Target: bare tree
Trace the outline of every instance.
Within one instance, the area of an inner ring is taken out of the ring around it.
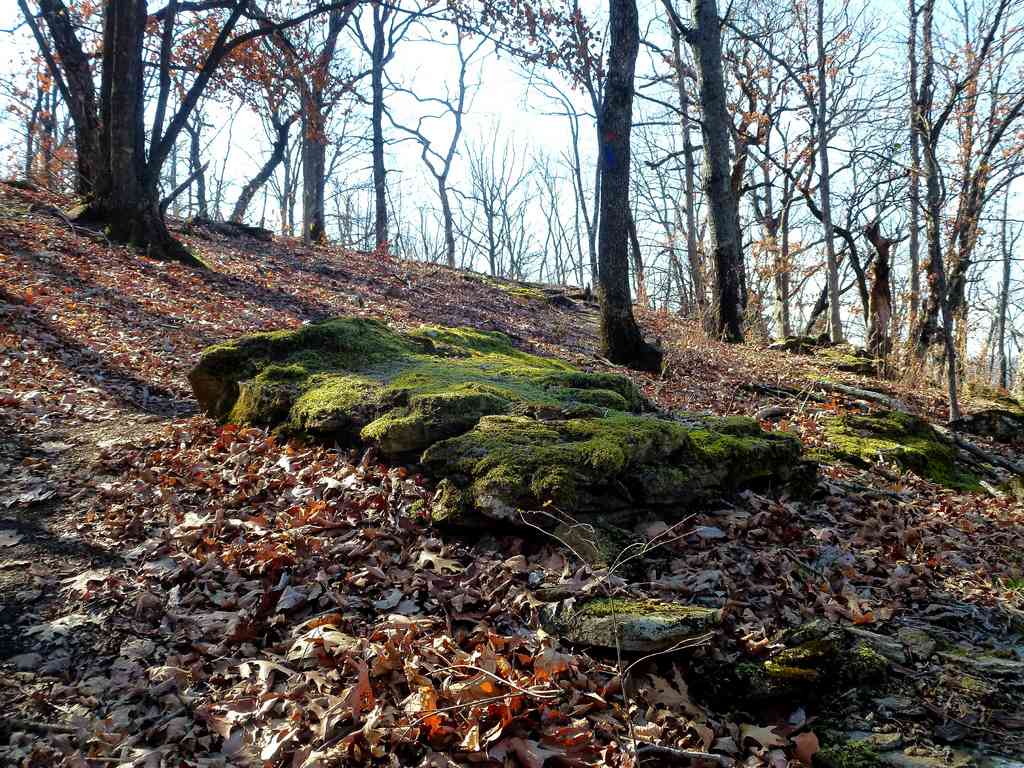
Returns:
[[[722,54],[721,25],[716,0],[692,0],[693,27],[686,27],[669,0],[663,0],[675,32],[688,41],[693,50],[698,75],[702,116],[703,158],[702,179],[708,203],[711,236],[717,283],[718,331],[727,341],[738,342],[743,340],[742,320],[744,311],[742,238],[739,226],[738,204],[732,184],[730,140],[731,120],[728,113]]]
[[[436,115],[425,115],[420,117],[415,127],[404,125],[395,120],[391,111],[385,109],[392,124],[414,137],[421,147],[421,159],[434,179],[441,208],[447,265],[454,268],[456,263],[456,251],[453,216],[450,199],[448,180],[462,134],[468,92],[467,73],[470,62],[486,41],[483,37],[467,52],[464,46],[464,41],[461,34],[454,46],[457,53],[459,64],[454,96],[450,93],[444,97],[423,97],[410,90],[391,83],[393,90],[412,96],[418,103],[442,107],[443,113]],[[431,140],[424,130],[424,123],[429,120],[438,120],[450,115],[453,125],[450,139],[443,153],[435,149]]]
[[[601,344],[603,354],[613,362],[642,370],[660,371],[662,359],[661,351],[645,341],[634,318],[629,283],[629,231],[632,220],[629,201],[634,76],[639,44],[639,20],[635,0],[609,0],[609,42],[604,93],[599,119],[601,183],[601,198],[598,237],[599,296],[601,307]]]

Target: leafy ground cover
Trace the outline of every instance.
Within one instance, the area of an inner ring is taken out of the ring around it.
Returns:
[[[417,465],[384,460],[373,452],[279,440],[260,428],[223,427],[198,414],[186,377],[202,348],[246,332],[284,328],[341,314],[384,320],[406,330],[428,323],[503,332],[523,351],[554,357],[587,371],[623,373],[596,356],[593,306],[500,287],[446,268],[330,249],[182,234],[213,268],[208,274],[141,258],[46,212],[58,200],[0,187],[0,686],[0,762],[15,765],[641,765],[971,765],[1022,756],[1024,669],[1024,535],[1021,504],[1011,492],[955,490],[923,479],[883,458],[823,465],[816,490],[802,499],[748,493],[644,522],[629,534],[646,544],[628,571],[587,566],[559,541],[534,531],[497,528],[468,538],[443,533],[429,523],[435,488]],[[666,375],[633,377],[646,396],[663,408],[752,416],[776,409],[765,427],[797,432],[807,448],[829,457],[827,424],[872,405],[841,395],[794,398],[772,393],[775,386],[812,393],[821,379],[882,390],[935,422],[944,419],[939,391],[840,372],[813,357],[717,344],[670,315],[646,312],[641,321],[668,349]],[[710,640],[645,659],[567,642],[549,630],[546,613],[583,600],[677,601],[722,610]],[[761,698],[725,673],[798,666],[782,648],[792,634],[817,619],[886,658],[884,674],[857,679],[823,697],[810,686],[794,686],[781,698]],[[1014,460],[1014,444],[984,447]]]

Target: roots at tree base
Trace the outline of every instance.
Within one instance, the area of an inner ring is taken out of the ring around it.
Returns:
[[[208,265],[171,235],[159,207],[154,204],[144,204],[128,210],[113,208],[102,201],[94,200],[85,202],[74,210],[71,217],[74,222],[90,226],[104,226],[106,234],[112,241],[127,244],[143,250],[152,258],[168,261],[175,261],[200,269],[209,269]]]

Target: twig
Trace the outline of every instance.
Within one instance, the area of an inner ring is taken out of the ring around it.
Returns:
[[[968,440],[958,433],[937,425],[935,429],[941,434],[950,439],[959,447],[988,463],[1002,468],[1017,474],[1024,475],[1024,467],[999,455],[985,451],[974,443]]]
[[[842,394],[851,397],[871,401],[884,406],[890,410],[909,412],[908,406],[902,402],[885,394],[870,390],[863,389],[826,381],[816,381],[813,386],[827,392]]]
[[[680,760],[707,760],[716,762],[720,766],[734,766],[734,760],[727,756],[699,751],[682,749],[641,741],[635,741],[637,755],[655,755],[661,757],[668,757]]]
[[[49,732],[65,734],[77,734],[80,729],[73,726],[58,724],[53,724],[26,719],[16,718],[11,718],[6,721],[9,726],[13,728],[19,728],[39,732]]]
[[[500,683],[507,685],[519,693],[523,695],[540,698],[557,698],[563,696],[565,692],[560,689],[535,690],[523,688],[509,680],[487,670],[473,665],[465,664],[458,664],[431,670],[427,674],[435,674],[447,671],[464,670],[471,670],[483,674]]]

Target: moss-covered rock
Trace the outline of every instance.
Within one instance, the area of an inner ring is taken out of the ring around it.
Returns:
[[[1010,443],[1024,440],[1024,406],[1017,400],[1003,392],[989,388],[982,388],[974,394],[971,412],[949,424],[955,430],[992,438],[998,441]]]
[[[682,422],[652,416],[616,413],[604,417],[545,421],[519,416],[486,416],[466,434],[434,444],[423,455],[424,464],[432,471],[470,490],[476,510],[491,518],[515,519],[521,510],[538,510],[550,506],[562,511],[603,512],[630,507],[660,507],[683,504],[766,481],[784,481],[799,458],[800,444],[790,435],[763,432],[752,420],[704,418],[698,421]],[[448,520],[454,519],[449,510],[438,510]]]
[[[689,638],[701,635],[711,630],[721,622],[722,611],[710,608],[656,600],[639,600],[619,598],[601,598],[588,601],[564,615],[550,618],[548,629],[572,643],[633,653],[650,653],[667,649]]]
[[[908,413],[893,411],[859,415],[849,414],[827,420],[824,424],[824,432],[829,444],[828,449],[834,457],[842,459],[859,466],[869,466],[879,459],[892,462],[922,477],[950,488],[972,490],[978,488],[978,479],[956,465],[956,448],[938,434],[926,421]]]
[[[794,436],[763,432],[754,420],[741,418],[657,417],[630,379],[616,374],[583,372],[559,360],[523,353],[503,334],[460,328],[425,327],[401,334],[372,319],[340,318],[291,330],[251,335],[205,349],[189,378],[199,403],[209,415],[230,422],[270,427],[286,435],[375,444],[384,454],[419,456],[436,477],[448,480],[439,488],[435,520],[458,523],[474,512],[501,519],[518,519],[519,509],[538,510],[551,505],[566,512],[598,512],[642,506],[676,506],[751,485],[785,481],[798,460],[801,446]]]
[[[824,362],[840,371],[867,376],[871,376],[877,373],[880,361],[870,356],[865,350],[842,344],[822,348],[816,353]]]
[[[783,639],[785,646],[763,661],[739,663],[734,670],[737,685],[732,690],[754,701],[777,699],[795,695],[808,696],[824,696],[839,689],[866,686],[884,680],[889,670],[889,661],[863,640],[857,640],[851,645],[847,637],[835,626],[823,621],[814,621],[787,633]]]
[[[308,436],[361,437],[391,454],[419,451],[437,441],[469,430],[485,415],[513,413],[559,415],[570,413],[597,415],[608,409],[639,412],[646,403],[627,377],[579,371],[560,361],[521,352],[502,334],[467,329],[424,327],[410,333],[398,333],[373,319],[341,318],[292,330],[255,334],[206,349],[189,377],[199,403],[209,415],[233,422],[275,427],[286,433]]]
[[[873,746],[864,742],[853,742],[849,743],[828,746],[815,753],[812,764],[815,768],[881,768],[883,764],[877,751]]]
[[[866,350],[847,344],[833,344],[826,333],[820,336],[790,336],[770,344],[769,349],[816,357],[822,362],[838,370],[863,375],[875,375],[880,361],[872,357]]]

